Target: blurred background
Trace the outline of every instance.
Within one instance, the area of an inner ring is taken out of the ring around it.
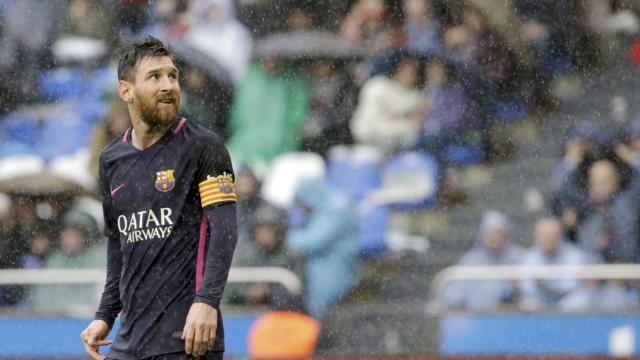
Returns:
[[[102,212],[96,186],[98,153],[131,125],[127,109],[117,95],[117,45],[149,34],[164,40],[173,52],[181,72],[182,114],[222,136],[234,162],[238,195],[239,241],[223,307],[229,358],[300,358],[472,356],[632,356],[640,353],[640,267],[640,116],[640,77],[640,1],[623,0],[0,0],[0,358],[83,358],[83,348],[77,336],[93,316],[103,286],[106,257]]]

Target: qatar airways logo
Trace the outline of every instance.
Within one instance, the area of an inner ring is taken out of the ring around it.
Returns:
[[[165,238],[169,236],[171,232],[173,223],[171,217],[172,212],[171,208],[161,208],[159,214],[151,210],[134,212],[129,215],[120,215],[117,222],[120,233],[126,237],[126,243],[132,243],[154,239]]]

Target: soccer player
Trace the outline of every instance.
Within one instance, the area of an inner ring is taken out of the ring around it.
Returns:
[[[108,238],[107,281],[95,319],[80,335],[88,354],[94,359],[106,359],[99,351],[100,346],[111,344],[106,338],[116,318],[120,313],[120,326],[107,357],[115,359],[221,359],[224,348],[223,327],[219,304],[227,278],[237,238],[234,177],[228,153],[220,139],[213,133],[179,116],[180,92],[177,68],[168,49],[157,39],[150,37],[125,47],[118,66],[119,97],[127,103],[132,126],[101,152],[99,176],[105,222],[105,234]]]

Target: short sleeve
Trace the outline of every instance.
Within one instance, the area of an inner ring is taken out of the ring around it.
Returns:
[[[197,174],[198,187],[200,198],[202,208],[213,206],[225,203],[236,202],[237,200],[235,185],[235,178],[232,165],[228,151],[222,142],[217,136],[208,137],[204,142],[198,163],[199,167]]]

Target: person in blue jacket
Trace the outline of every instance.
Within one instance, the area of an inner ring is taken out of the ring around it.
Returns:
[[[310,314],[317,318],[321,318],[331,306],[337,302],[356,282],[358,259],[358,228],[355,211],[348,199],[338,191],[332,188],[324,182],[319,180],[303,179],[298,183],[295,194],[295,202],[304,214],[301,224],[293,227],[289,233],[288,240],[290,246],[304,254],[306,258],[306,284],[305,303]]]

